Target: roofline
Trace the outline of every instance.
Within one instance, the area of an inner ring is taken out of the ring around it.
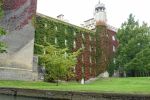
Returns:
[[[85,21],[83,22],[86,22],[90,20],[93,20],[95,18],[91,18]]]
[[[94,31],[81,27],[67,22],[62,21],[58,19],[45,15],[37,12],[36,15],[41,17],[45,17],[44,18],[53,20],[57,22],[62,22],[63,24],[70,25],[74,27],[88,32],[90,32],[94,33],[92,32],[96,33]]]

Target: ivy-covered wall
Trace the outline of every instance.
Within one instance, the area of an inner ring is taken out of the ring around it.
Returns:
[[[46,16],[41,14],[37,14],[36,19],[36,24],[35,43],[35,48],[34,53],[37,54],[43,54],[44,52],[43,48],[39,45],[43,45],[47,42],[48,42],[54,45],[58,45],[59,48],[65,48],[65,47],[69,48],[69,52],[75,51],[81,48],[83,49],[82,53],[80,54],[78,58],[77,57],[78,62],[75,68],[76,72],[76,78],[77,80],[81,80],[83,77],[86,81],[87,80],[92,77],[94,77],[105,71],[107,66],[107,63],[102,63],[109,57],[105,57],[109,55],[105,55],[104,57],[101,57],[102,55],[102,51],[104,51],[104,53],[103,54],[108,53],[107,52],[109,48],[106,48],[109,42],[104,46],[105,42],[103,45],[102,43],[105,41],[107,41],[107,38],[105,38],[101,37],[104,35],[102,34],[107,34],[107,29],[103,27],[97,27],[97,32],[91,31],[74,25]],[[103,38],[103,42],[100,40]]]
[[[30,20],[34,17],[36,10],[36,8],[37,0],[2,0],[3,2],[2,8],[5,9],[3,10],[8,12],[4,12],[4,14],[6,18],[3,19],[3,21],[1,21],[1,25],[8,28],[6,29],[12,31],[15,30],[19,30],[23,28],[23,27],[29,23],[29,19]],[[9,15],[7,18],[6,16],[9,14]]]

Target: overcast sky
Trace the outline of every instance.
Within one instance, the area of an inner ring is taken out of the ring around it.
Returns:
[[[69,22],[73,24],[78,25],[82,24],[83,22],[84,21],[88,19],[93,18],[94,8],[96,4],[97,4],[99,0],[38,0],[37,12],[50,16],[56,18],[56,16],[60,14],[64,14],[65,19],[69,20]],[[130,13],[132,13],[136,16],[134,17],[141,22],[144,21],[148,23],[150,26],[150,0],[100,0],[101,2],[105,4],[106,8],[108,24],[109,24],[115,27],[120,27],[121,23],[125,21],[128,17]]]

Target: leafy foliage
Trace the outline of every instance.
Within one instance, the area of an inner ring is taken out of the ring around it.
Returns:
[[[127,71],[131,71],[131,70],[135,72],[136,71],[147,71],[149,69],[150,61],[149,63],[150,59],[149,57],[147,57],[149,53],[148,50],[150,50],[149,48],[150,44],[150,28],[147,24],[143,22],[144,23],[140,26],[138,22],[139,21],[135,21],[134,17],[131,13],[127,22],[123,23],[120,29],[118,30],[117,37],[118,38],[120,43],[119,42],[119,47],[117,51],[116,58],[116,66],[119,67],[124,67]]]
[[[46,68],[45,80],[47,81],[51,81],[61,79],[65,79],[65,80],[73,76],[73,70],[72,72],[73,67],[75,67],[77,61],[76,58],[78,56],[80,51],[79,50],[76,52],[71,53],[67,53],[68,49],[64,48],[66,49],[60,49],[55,47],[55,46],[48,44],[48,45],[44,47],[45,51],[45,54],[41,55],[40,58],[40,64],[44,65]]]
[[[4,52],[5,50],[6,52],[6,47],[4,43],[0,41],[0,53]],[[3,0],[0,0],[0,19],[3,15],[3,9],[2,8]],[[7,34],[6,33],[4,29],[0,27],[0,36]]]
[[[2,53],[6,51],[6,45],[2,42],[0,42],[0,53]]]
[[[0,19],[3,15],[3,11],[2,7],[3,3],[3,0],[0,0]]]
[[[94,32],[92,31],[87,30],[83,28],[81,28],[77,26],[61,21],[50,17],[44,17],[46,16],[42,17],[37,15],[36,20],[36,25],[35,42],[36,44],[43,45],[44,40],[45,41],[52,44],[53,45],[55,45],[56,43],[55,39],[57,39],[57,44],[60,48],[65,48],[67,47],[70,53],[71,51],[72,53],[73,47],[73,43],[76,38],[76,36],[77,36],[82,33],[85,34],[90,33],[91,36],[93,36]],[[37,51],[41,49],[37,47],[35,49],[35,54],[39,52]],[[67,45],[65,45],[65,40],[67,40]]]
[[[96,73],[94,71],[95,67],[91,67],[96,65],[92,64],[95,63],[95,49],[92,49],[92,48],[96,48],[95,41],[95,32],[67,23],[60,20],[45,16],[46,15],[37,14],[36,19],[36,24],[35,41],[34,54],[43,54],[44,51],[42,47],[43,46],[47,43],[49,43],[53,45],[57,45],[57,48],[62,48],[60,49],[68,48],[67,52],[70,53],[74,51],[76,51],[81,48],[85,48],[84,49],[81,54],[77,57],[78,61],[78,62],[75,69],[76,75],[76,79],[79,80],[81,79],[82,74],[85,74],[87,80],[88,79],[89,79],[90,74]],[[90,52],[90,47],[91,47],[91,51]],[[91,65],[90,62],[90,58],[91,60]],[[84,69],[85,71],[81,70]]]

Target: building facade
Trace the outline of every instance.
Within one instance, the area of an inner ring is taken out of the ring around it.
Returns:
[[[81,48],[83,49],[82,53],[78,56],[77,61],[77,65],[75,66],[76,80],[79,81],[83,79],[85,80],[89,80],[89,79],[97,76],[106,72],[107,72],[107,68],[109,63],[112,58],[113,54],[116,50],[118,43],[115,37],[116,31],[115,29],[107,25],[107,20],[106,16],[105,5],[99,2],[95,7],[94,18],[91,19],[87,21],[85,21],[85,25],[82,25],[85,27],[79,27],[63,21],[62,19],[63,15],[58,16],[57,19],[52,18],[41,14],[37,14],[36,21],[37,19],[37,24],[35,38],[35,54],[39,54],[44,52],[42,48],[38,45],[42,45],[45,43],[42,41],[48,42],[52,44],[57,45],[61,48],[65,48],[66,47],[68,48],[70,52],[76,51]]]
[[[4,16],[0,20],[0,26],[6,30],[7,34],[8,35],[0,37],[0,41],[6,42],[7,48],[7,52],[0,54],[0,79],[13,80],[37,80],[38,76],[37,69],[33,63],[33,61],[38,62],[34,59],[33,54],[44,54],[44,49],[39,45],[44,45],[46,41],[52,44],[57,45],[61,48],[68,48],[70,52],[76,51],[81,48],[83,49],[82,53],[77,57],[77,63],[75,67],[76,79],[78,81],[83,80],[81,79],[88,80],[91,78],[95,77],[106,72],[107,72],[107,67],[111,59],[113,54],[116,50],[118,43],[115,37],[116,31],[107,25],[107,19],[105,9],[105,5],[99,2],[95,7],[94,18],[91,19],[85,22],[84,28],[82,27],[76,26],[66,22],[66,20],[62,21],[63,15],[58,16],[56,19],[40,14],[35,15],[36,11],[36,7],[37,1],[35,0],[4,0],[3,3]],[[36,24],[33,23],[36,19]],[[35,24],[36,30],[34,27]]]

